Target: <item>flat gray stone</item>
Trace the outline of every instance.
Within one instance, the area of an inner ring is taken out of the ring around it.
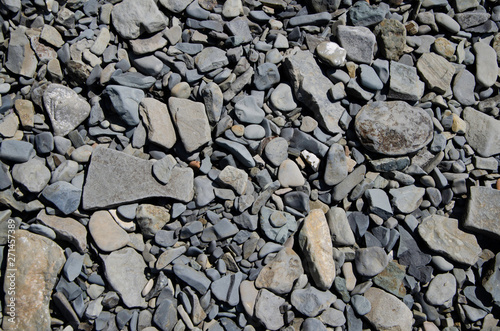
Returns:
[[[360,26],[356,26],[338,25],[337,36],[340,46],[346,50],[348,59],[357,63],[371,64],[376,43],[376,37],[368,28]]]
[[[387,266],[389,262],[389,259],[384,249],[380,247],[369,247],[367,248],[361,248],[356,250],[355,263],[355,267],[358,274],[365,277],[373,277],[377,275],[383,271]]]
[[[285,294],[290,292],[295,282],[304,272],[300,258],[291,248],[284,248],[280,251],[279,251],[275,258],[262,269],[257,277],[255,284],[256,288],[265,288],[279,295]]]
[[[429,114],[420,108],[411,106],[405,102],[401,101],[391,101],[387,102],[376,102],[370,103],[362,108],[356,116],[355,123],[355,130],[362,144],[367,148],[372,151],[386,155],[403,155],[417,151],[425,146],[432,140],[433,134],[433,123]]]
[[[467,214],[463,224],[465,228],[471,231],[481,233],[494,238],[500,238],[500,225],[498,221],[500,218],[500,210],[498,207],[500,204],[500,191],[489,187],[482,187],[472,186],[470,189],[470,195],[468,203]]]
[[[243,273],[237,271],[237,273],[224,276],[217,280],[211,283],[211,289],[212,293],[219,301],[225,302],[231,306],[236,306],[240,301],[239,288],[241,283],[243,279]]]
[[[265,112],[259,106],[255,97],[251,96],[246,96],[235,104],[234,113],[240,122],[252,124],[260,124],[263,120],[265,116]]]
[[[271,164],[276,167],[280,166],[282,162],[288,159],[288,143],[285,139],[281,137],[277,137],[268,142],[264,150],[265,155]]]
[[[126,203],[137,202],[152,197],[167,197],[186,202],[191,201],[194,193],[193,186],[194,174],[191,168],[174,167],[169,182],[165,185],[160,184],[152,175],[152,162],[131,156],[127,154],[113,150],[99,147],[94,150],[90,163],[83,191],[83,208],[87,210],[111,207]],[[103,186],[103,182],[108,184]]]
[[[74,219],[69,217],[63,217],[52,215],[47,215],[43,208],[36,217],[39,222],[52,229],[56,233],[59,238],[72,244],[80,253],[84,253],[87,249],[87,230],[85,226],[81,223]]]
[[[141,32],[154,33],[160,31],[167,27],[167,21],[165,17],[159,9],[153,0],[147,0],[139,2],[132,0],[126,0],[114,5],[111,13],[112,23],[115,29],[122,38],[129,39],[136,39],[143,33]]]
[[[79,125],[89,116],[91,108],[88,102],[71,89],[65,86],[57,84],[50,84],[44,92],[43,95],[43,102],[46,111],[49,116],[53,129],[54,135],[59,136],[64,136],[75,129]]]
[[[487,274],[487,275],[483,280],[482,284],[485,290],[491,294],[494,302],[497,306],[500,301],[500,252],[495,257],[495,262],[491,273]]]
[[[173,270],[176,276],[188,285],[192,287],[202,295],[204,295],[208,290],[211,284],[211,282],[203,273],[183,264],[174,264]]]
[[[416,66],[421,77],[426,83],[429,90],[434,91],[438,93],[443,94],[450,90],[450,85],[455,72],[455,67],[443,57],[434,53],[424,53],[419,59]]]
[[[96,211],[90,218],[88,226],[89,231],[97,246],[104,252],[111,252],[124,247],[129,243],[129,238],[127,232],[121,228],[108,211]]]
[[[468,70],[465,69],[458,72],[455,76],[452,87],[453,94],[456,99],[461,105],[466,106],[472,106],[475,102],[474,90],[476,85],[475,76]]]
[[[477,42],[473,45],[473,49],[475,53],[476,73],[476,80],[480,85],[484,87],[488,87],[492,86],[496,82],[498,74],[498,63],[496,59],[496,52],[494,48],[487,44],[483,42]]]
[[[201,93],[209,121],[213,124],[217,123],[220,119],[222,111],[223,103],[223,94],[219,86],[215,82],[210,82],[202,89]]]
[[[258,66],[255,72],[254,77],[254,84],[257,90],[261,91],[265,91],[267,90],[280,81],[280,76],[277,65],[267,62]]]
[[[331,186],[336,185],[346,178],[348,174],[348,170],[347,159],[343,146],[339,144],[332,144],[329,149],[326,158],[326,163],[324,175],[324,180],[326,184]]]
[[[171,177],[173,168],[177,165],[177,161],[175,159],[172,155],[169,154],[161,159],[153,163],[152,167],[152,171],[154,176],[159,182],[163,184],[167,184]],[[135,213],[134,216],[135,218]]]
[[[162,229],[170,220],[170,214],[168,210],[164,207],[150,204],[140,204],[137,208],[135,217],[143,235],[145,238],[149,238],[154,237],[156,233]]]
[[[453,274],[447,273],[445,274],[439,274],[434,277],[429,284],[425,296],[426,301],[431,304],[437,306],[444,305],[448,301],[453,299],[456,294],[457,284],[456,280]]]
[[[388,197],[384,190],[380,189],[369,189],[365,191],[365,195],[368,199],[370,208],[370,211],[381,217],[384,221],[394,214],[393,213],[391,205]]]
[[[10,34],[9,44],[7,56],[7,60],[5,63],[6,68],[15,74],[21,75],[27,77],[33,77],[36,72],[38,62],[35,53],[30,46],[30,42],[25,33],[25,28],[18,28],[13,31]]]
[[[111,286],[120,296],[126,307],[131,308],[145,308],[147,304],[141,293],[148,281],[145,276],[144,271],[147,267],[142,256],[132,248],[128,247],[112,252],[104,261],[105,275],[107,280]]]
[[[162,147],[169,149],[173,147],[176,141],[176,136],[174,127],[168,110],[167,105],[153,98],[143,98],[140,104],[140,112],[145,129],[146,128],[149,141]]]
[[[255,302],[254,315],[267,329],[272,330],[277,330],[284,326],[284,319],[279,307],[285,303],[285,299],[278,296],[266,289],[261,289],[258,293]]]
[[[41,194],[46,199],[59,209],[63,214],[67,215],[72,213],[76,211],[79,207],[82,194],[82,190],[78,188],[67,182],[60,181],[45,187]]]
[[[377,330],[390,330],[411,331],[413,323],[413,315],[411,311],[403,302],[393,295],[375,287],[372,287],[366,291],[364,295],[367,300],[371,303],[372,310],[364,316]]]
[[[26,162],[19,164],[15,164],[12,169],[12,176],[13,180],[30,192],[37,193],[43,190],[45,186],[49,183],[51,176],[50,170],[45,166],[44,162],[38,159],[34,158]]]
[[[463,118],[468,124],[465,136],[469,145],[480,155],[484,157],[488,157],[500,153],[500,121],[495,119],[493,117],[478,111],[470,107],[466,107],[463,112]],[[485,134],[486,131],[489,134]]]
[[[301,186],[305,184],[305,179],[302,174],[298,166],[293,160],[287,159],[280,164],[277,177],[282,187],[296,187]]]
[[[322,291],[312,286],[304,289],[298,289],[293,291],[290,297],[290,302],[298,311],[306,316],[311,317],[315,317],[332,304],[336,300],[336,296],[328,290]]]
[[[291,88],[288,84],[280,83],[273,91],[270,98],[272,105],[278,110],[284,112],[288,112],[298,107],[294,100]]]
[[[416,68],[405,64],[394,61],[390,61],[390,89],[388,96],[393,99],[412,101],[417,101],[421,99],[424,93],[425,85],[419,78]]]
[[[397,210],[405,214],[409,214],[416,210],[421,204],[425,193],[425,188],[417,187],[413,185],[409,185],[398,189],[390,189],[389,193],[392,197],[392,203]]]
[[[244,194],[246,190],[248,181],[248,174],[243,170],[228,165],[219,173],[218,180],[226,186],[230,187],[240,195]]]
[[[245,146],[239,143],[235,142],[222,138],[217,138],[214,142],[230,152],[239,161],[240,161],[243,166],[250,168],[255,166],[255,161],[250,153]]]
[[[355,238],[352,230],[349,224],[345,211],[341,208],[336,207],[332,207],[326,214],[327,219],[330,232],[334,246],[351,246],[355,244]]]
[[[361,182],[362,182],[365,176],[366,170],[366,165],[361,165],[353,170],[345,179],[336,186],[334,188],[332,192],[332,198],[336,201],[340,201],[347,197],[350,192]]]
[[[205,47],[195,58],[195,64],[199,71],[203,73],[215,70],[221,68],[225,67],[229,62],[227,57],[226,52],[219,48],[213,47]]]

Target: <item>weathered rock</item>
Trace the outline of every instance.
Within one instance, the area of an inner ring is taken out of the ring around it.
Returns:
[[[26,162],[19,164],[15,164],[12,169],[12,178],[19,184],[23,187],[30,192],[34,193],[38,193],[43,190],[50,180],[51,176],[50,171],[41,160],[34,158]]]
[[[229,63],[225,52],[221,49],[214,47],[207,47],[202,50],[195,58],[195,63],[199,71],[203,73],[207,72],[221,68],[225,66]]]
[[[492,86],[497,81],[498,71],[498,63],[496,60],[496,51],[489,45],[483,42],[476,42],[473,47],[476,57],[475,61],[476,65],[476,80],[481,86],[488,87]]]
[[[25,36],[25,29],[21,28],[17,28],[10,34],[9,47],[8,46],[7,60],[5,64],[6,68],[15,74],[21,75],[27,77],[33,77],[36,71],[38,62],[37,61],[36,56],[31,47],[29,39]]]
[[[339,102],[332,103],[328,98],[328,92],[333,86],[330,80],[323,75],[320,68],[314,59],[313,55],[307,51],[301,51],[296,54],[285,58],[285,62],[291,81],[296,99],[308,106],[314,113],[318,121],[328,132],[333,133],[343,132],[339,126],[338,122],[345,110]]]
[[[151,197],[167,197],[186,202],[191,201],[194,194],[193,186],[194,174],[191,168],[173,167],[170,181],[165,185],[160,184],[152,175],[152,163],[114,150],[99,147],[93,152],[83,191],[83,208],[88,210],[115,206],[126,203],[136,202]],[[103,186],[104,181],[107,185]]]
[[[320,289],[329,289],[332,285],[335,278],[335,263],[333,257],[333,250],[332,241],[330,237],[327,221],[323,212],[319,209],[315,209],[310,212],[303,222],[302,228],[299,233],[299,244],[303,252],[307,264],[306,269],[316,285]]]
[[[388,98],[411,101],[418,101],[424,94],[425,85],[418,77],[416,68],[405,64],[394,61],[390,61],[390,90],[388,94]]]
[[[332,236],[333,245],[338,246],[351,246],[355,244],[355,238],[350,226],[345,212],[343,209],[337,207],[333,207],[329,209],[326,215],[331,236]]]
[[[240,195],[244,194],[247,187],[248,179],[248,175],[245,171],[236,168],[232,166],[226,166],[219,174],[218,179],[225,185],[230,187],[234,190]]]
[[[290,297],[291,304],[300,312],[306,316],[311,317],[316,316],[332,304],[336,300],[336,296],[329,291],[321,291],[316,288],[312,286],[304,289],[298,289],[293,291]]]
[[[5,308],[5,313],[2,326],[4,330],[51,330],[51,317],[49,308],[50,298],[58,276],[66,260],[62,249],[56,243],[42,236],[19,229],[15,233],[15,260],[12,264],[7,264],[4,278]],[[13,310],[8,305],[14,301],[14,322],[9,318],[8,312]],[[14,291],[14,295],[8,294]]]
[[[258,288],[265,288],[279,295],[282,295],[290,292],[295,282],[304,272],[300,258],[291,248],[283,248],[270,263],[267,264],[260,272],[255,282],[255,286]]]
[[[45,199],[51,203],[60,210],[63,214],[67,215],[74,212],[78,209],[81,200],[82,190],[67,182],[59,181],[45,187],[41,194]]]
[[[108,211],[96,211],[91,217],[88,226],[89,231],[97,246],[104,252],[112,252],[124,247],[129,243],[129,238],[127,233],[116,222]]]
[[[74,246],[80,253],[84,253],[87,249],[87,230],[85,226],[76,220],[72,218],[66,217],[62,217],[51,215],[46,214],[45,210],[42,210],[38,213],[37,218],[40,222],[53,230],[56,234],[58,238],[66,241],[74,245]]]
[[[170,116],[167,105],[153,98],[145,98],[141,101],[140,108],[140,113],[145,127],[148,133],[148,138],[151,142],[168,149],[172,148],[176,141],[176,135]]]
[[[137,222],[141,229],[142,234],[145,238],[149,238],[154,237],[156,233],[164,227],[170,220],[170,214],[166,208],[159,206],[148,204],[142,204],[138,206],[136,212],[136,216]]]
[[[443,94],[450,90],[450,86],[453,76],[455,73],[455,67],[443,57],[434,53],[426,53],[421,56],[417,62],[417,68],[422,78],[426,83],[429,89],[438,93]]]
[[[89,116],[91,108],[89,104],[84,99],[71,89],[65,86],[57,84],[50,84],[45,90],[43,94],[43,103],[48,114],[53,128],[54,135],[64,136],[73,130]]]
[[[139,89],[116,85],[108,85],[105,90],[105,94],[109,97],[111,103],[114,110],[127,125],[132,126],[136,126],[140,123],[139,114],[139,105],[144,97],[144,92]]]
[[[255,311],[254,315],[267,329],[272,330],[277,330],[284,326],[284,320],[283,316],[280,311],[279,307],[285,303],[284,299],[265,289],[261,289],[258,294],[255,301]]]
[[[384,249],[380,247],[368,247],[366,248],[361,248],[356,251],[355,262],[356,270],[361,276],[370,277],[375,276],[383,271],[386,267],[389,261]]]
[[[464,109],[463,116],[464,119],[467,123],[467,130],[465,136],[469,145],[480,155],[484,157],[488,157],[500,153],[500,121],[488,115],[469,107]]]
[[[496,305],[500,304],[500,285],[499,287],[500,281],[500,252],[495,257],[495,262],[491,271],[487,273],[483,280],[482,284],[485,290],[490,293]]]
[[[500,238],[500,225],[498,221],[500,218],[500,211],[498,207],[500,203],[500,190],[495,189],[488,187],[482,187],[472,186],[470,189],[470,196],[468,204],[467,213],[463,226],[471,231],[485,234],[494,238]]]
[[[437,215],[433,215],[424,219],[418,227],[418,231],[420,235],[430,248],[438,253],[442,254],[454,261],[468,265],[472,265],[476,263],[482,250],[478,244],[475,236],[471,234],[461,231],[458,227],[458,220]]]
[[[332,186],[336,185],[346,178],[348,174],[347,158],[345,154],[344,148],[339,144],[332,144],[327,154],[324,178],[325,183]]]
[[[387,155],[403,155],[417,151],[425,146],[432,140],[433,134],[433,125],[432,120],[428,113],[422,109],[417,107],[413,107],[406,103],[401,101],[392,101],[388,102],[374,102],[367,105],[362,108],[357,115],[355,121],[355,129],[358,136],[363,145],[370,150]]]
[[[145,308],[147,304],[141,294],[141,293],[147,282],[144,272],[147,266],[141,255],[132,248],[127,247],[117,251],[112,252],[104,261],[105,273],[106,278],[111,286],[120,296],[124,304],[129,308],[133,308],[140,307]]]
[[[347,53],[347,59],[359,63],[371,64],[372,61],[376,43],[376,37],[368,28],[360,26],[355,27],[343,25],[338,25],[337,36],[341,47],[345,49]]]
[[[143,32],[152,33],[163,30],[167,26],[167,22],[163,14],[159,10],[156,4],[153,0],[149,0],[138,2],[131,0],[126,0],[115,5],[111,13],[113,26],[121,37],[127,39],[135,39],[140,36]]]
[[[388,331],[393,330],[408,331],[412,330],[413,321],[412,323],[413,315],[408,307],[401,301],[394,296],[384,291],[374,287],[372,287],[366,291],[364,295],[371,304],[372,309],[369,313],[365,315],[366,319],[378,330]]]
[[[389,60],[393,60],[397,61],[404,53],[406,45],[406,29],[404,25],[397,20],[393,19],[384,19],[381,23],[377,25],[374,32],[376,36],[380,39],[381,43],[381,49],[385,57]]]
[[[438,306],[444,304],[455,296],[456,292],[456,280],[453,274],[447,273],[445,274],[440,274],[433,278],[428,287],[425,296],[426,299],[430,304]]]
[[[416,210],[420,205],[423,199],[425,192],[424,188],[417,187],[413,185],[409,185],[398,189],[393,189],[389,190],[389,194],[393,196],[392,203],[396,209],[405,214],[409,214]]]

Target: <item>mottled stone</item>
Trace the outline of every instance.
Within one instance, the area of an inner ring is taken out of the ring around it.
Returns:
[[[495,189],[488,187],[482,187],[472,186],[470,189],[470,194],[467,211],[467,214],[463,224],[465,228],[471,231],[481,233],[494,238],[500,238],[500,225],[498,220],[500,220],[500,209],[497,207],[500,206],[500,190]]]
[[[153,98],[145,98],[141,101],[140,108],[140,112],[143,122],[148,134],[148,140],[158,145],[167,149],[172,148],[176,141],[176,136],[174,127],[171,120],[167,105]]]
[[[64,240],[72,244],[80,253],[84,253],[87,249],[87,230],[85,226],[73,218],[50,215],[46,214],[45,210],[41,210],[38,214],[36,218],[43,224],[52,229],[60,239]]]
[[[265,288],[279,295],[285,294],[290,292],[295,282],[304,272],[300,258],[291,248],[283,248],[270,263],[267,264],[260,272],[256,280],[255,285],[258,288]]]
[[[438,93],[443,94],[450,90],[450,85],[455,72],[455,67],[443,57],[434,53],[426,53],[421,56],[417,62],[417,68],[419,73],[429,89]]]
[[[371,304],[372,308],[371,310],[365,317],[377,330],[386,331],[394,330],[405,331],[411,331],[413,323],[413,315],[409,308],[401,301],[394,296],[384,291],[374,287],[372,287],[366,291],[364,295]]]

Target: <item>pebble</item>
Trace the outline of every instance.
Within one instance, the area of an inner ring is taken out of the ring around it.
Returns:
[[[456,281],[454,276],[449,273],[444,274],[440,274],[433,278],[429,285],[425,294],[426,299],[430,304],[438,306],[443,305],[448,301],[453,299],[456,293]]]
[[[279,167],[278,174],[278,179],[282,187],[295,187],[300,186],[305,184],[305,180],[301,173],[299,168],[296,163],[291,160],[287,159],[282,162]]]
[[[50,171],[41,160],[34,158],[24,163],[19,163],[14,165],[12,169],[12,179],[28,191],[34,193],[38,193],[42,191],[46,186],[49,182],[51,178],[51,173]]]
[[[97,246],[104,252],[111,252],[122,248],[128,244],[129,240],[128,234],[117,224],[109,212],[105,211],[98,211],[91,216],[89,223],[89,231]]]
[[[384,270],[388,263],[388,259],[387,255],[384,250],[380,247],[369,247],[365,248],[362,248],[356,251],[355,264],[356,271],[362,276],[369,277],[375,276]]]

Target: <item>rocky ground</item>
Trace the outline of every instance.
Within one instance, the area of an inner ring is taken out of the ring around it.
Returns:
[[[495,0],[428,0],[418,1],[284,0],[67,0],[0,0],[0,95],[0,237],[3,285],[2,330],[295,330],[499,330],[500,306],[500,175],[500,125],[499,114],[500,4]]]

